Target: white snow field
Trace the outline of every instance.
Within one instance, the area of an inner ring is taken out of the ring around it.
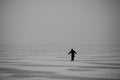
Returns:
[[[78,54],[76,55],[75,59],[76,60],[71,62],[70,59],[70,55],[68,55],[68,53],[71,47],[69,46],[64,47],[60,46],[61,47],[55,46],[37,46],[14,46],[2,46],[4,45],[0,46],[0,80],[120,80],[120,47],[101,47],[95,46],[97,47],[85,46],[79,46],[75,47],[74,45],[74,48]]]

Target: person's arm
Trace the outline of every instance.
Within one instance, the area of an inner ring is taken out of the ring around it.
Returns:
[[[68,53],[68,54],[69,55],[71,52]]]
[[[76,50],[75,53],[76,54],[77,54]]]

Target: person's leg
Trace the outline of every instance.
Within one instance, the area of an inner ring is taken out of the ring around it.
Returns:
[[[72,60],[72,55],[71,57],[71,62]]]
[[[72,61],[74,61],[74,57],[72,55],[71,60]]]
[[[73,60],[74,62],[74,58],[73,56]]]

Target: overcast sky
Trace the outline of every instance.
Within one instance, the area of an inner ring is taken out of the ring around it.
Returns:
[[[120,31],[119,33],[120,27],[120,8],[119,10],[120,1],[118,0],[0,0],[0,43],[19,44],[106,44],[120,44]]]

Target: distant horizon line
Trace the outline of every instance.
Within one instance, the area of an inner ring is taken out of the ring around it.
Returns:
[[[37,43],[39,44],[35,43],[0,43],[0,45],[40,45],[53,46],[120,46],[120,44],[80,44],[78,43],[79,44],[75,43],[71,44],[67,43],[63,44],[57,43]]]

